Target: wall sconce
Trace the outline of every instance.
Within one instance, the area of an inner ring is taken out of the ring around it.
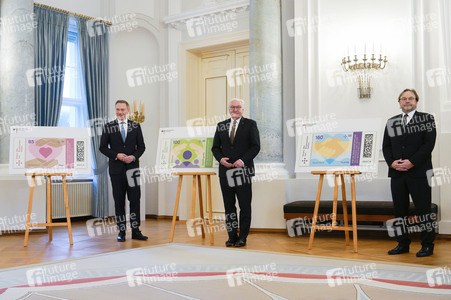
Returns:
[[[361,61],[355,53],[354,58],[352,61],[349,55],[344,57],[341,63],[342,67],[345,72],[352,71],[357,77],[359,85],[358,89],[359,97],[360,99],[367,98],[371,98],[371,94],[372,90],[371,84],[372,74],[377,70],[381,70],[385,68],[387,63],[387,56],[383,57],[382,52],[377,59],[374,53],[374,45],[373,48],[373,53],[371,58],[367,58],[366,49],[366,44],[362,60]]]
[[[145,105],[139,101],[139,108],[137,108],[137,102],[135,99],[133,102],[132,111],[130,111],[129,116],[129,120],[139,123],[143,123],[145,119],[145,111],[144,109]]]

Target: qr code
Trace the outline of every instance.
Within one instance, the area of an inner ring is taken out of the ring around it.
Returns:
[[[372,157],[372,153],[373,145],[374,134],[365,134],[364,141],[363,154],[363,158],[370,158]]]
[[[85,160],[85,142],[83,141],[77,141],[76,144],[76,158],[77,162],[84,162]]]

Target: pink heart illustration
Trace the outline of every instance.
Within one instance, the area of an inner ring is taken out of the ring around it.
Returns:
[[[50,161],[58,157],[63,150],[63,147],[53,147],[48,145],[44,145],[41,147],[38,146],[34,143],[28,145],[28,149],[31,155],[30,159],[37,158],[46,161]]]
[[[43,147],[39,149],[39,153],[43,156],[45,157],[43,158],[47,158],[53,151],[51,148],[47,147]]]

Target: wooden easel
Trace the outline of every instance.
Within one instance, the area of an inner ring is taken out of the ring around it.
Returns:
[[[49,234],[49,242],[51,242],[53,237],[52,226],[67,226],[69,235],[70,245],[73,245],[72,233],[67,191],[66,176],[72,176],[72,173],[25,173],[25,176],[31,176],[32,178],[30,189],[30,192],[28,208],[25,234],[24,247],[27,247],[30,227],[39,227],[46,226],[48,230]],[[36,181],[35,180],[35,176],[43,176],[47,177],[47,223],[41,223],[31,224],[30,219],[32,208],[33,193]],[[51,187],[51,176],[61,176],[63,184],[64,198],[67,222],[63,223],[52,223],[52,210]]]
[[[346,245],[349,246],[349,231],[353,231],[353,242],[354,252],[357,252],[357,221],[356,206],[355,183],[354,175],[362,173],[359,171],[312,171],[311,173],[315,175],[320,175],[316,200],[313,217],[309,242],[308,249],[312,249],[313,240],[316,229],[329,230],[341,230],[345,231],[345,235]],[[332,226],[316,225],[318,214],[320,199],[324,177],[325,174],[334,174],[334,194],[333,205]],[[351,176],[352,213],[352,227],[349,227],[348,223],[348,219],[346,197],[344,177],[346,174]],[[338,179],[339,175],[341,179],[341,183],[343,207],[344,226],[337,226],[336,223],[338,188]]]
[[[200,217],[204,220],[203,207],[202,194],[201,179],[201,175],[207,175],[207,203],[209,210],[209,225],[210,241],[210,245],[214,245],[214,236],[213,231],[214,231],[211,227],[213,221],[212,218],[212,207],[211,184],[211,175],[215,175],[215,172],[175,172],[171,175],[179,175],[179,179],[178,184],[176,200],[174,210],[170,235],[170,241],[172,244],[174,235],[176,221],[182,185],[183,175],[193,175],[192,197],[191,219],[194,219],[195,213],[196,186],[196,181],[198,182],[199,200],[200,213]],[[201,222],[202,238],[205,238],[205,234],[204,222]]]

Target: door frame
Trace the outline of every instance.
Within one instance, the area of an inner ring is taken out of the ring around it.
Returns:
[[[219,50],[224,50],[228,48],[238,48],[246,45],[249,46],[249,30],[244,30],[220,35],[210,36],[190,41],[183,42],[179,44],[178,60],[179,62],[178,67],[179,93],[178,101],[180,108],[178,117],[180,126],[186,126],[186,121],[204,114],[203,105],[187,105],[195,103],[201,99],[201,85],[199,81],[201,73],[201,58],[203,53]],[[187,220],[191,210],[191,201],[180,201],[180,205],[179,216],[180,220]],[[191,195],[190,190],[191,184],[187,184],[184,194]]]

